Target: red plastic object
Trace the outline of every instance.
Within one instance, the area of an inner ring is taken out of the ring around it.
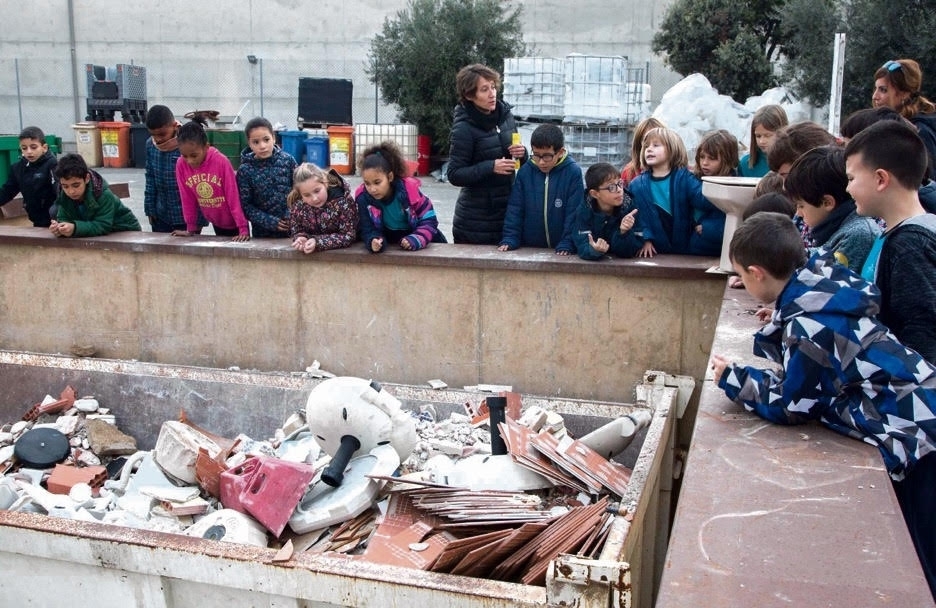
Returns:
[[[418,175],[423,176],[430,174],[431,143],[432,141],[429,135],[417,135],[417,171]]]
[[[221,474],[220,489],[220,499],[225,508],[230,508],[253,517],[277,537],[281,534],[285,526],[315,475],[315,471],[310,465],[291,462],[269,457],[257,456]]]

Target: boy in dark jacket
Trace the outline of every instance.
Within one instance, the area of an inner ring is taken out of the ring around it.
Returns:
[[[61,187],[61,193],[56,201],[58,207],[57,220],[52,220],[49,230],[55,235],[61,237],[78,237],[99,236],[118,231],[141,231],[140,224],[130,209],[123,205],[118,197],[111,192],[106,181],[96,172],[90,170],[82,157],[77,154],[67,154],[62,156],[56,168],[55,174]]]
[[[785,214],[762,212],[749,217],[734,233],[729,253],[734,269],[742,279],[746,290],[764,303],[775,303],[771,320],[754,337],[754,353],[783,366],[779,371],[735,365],[718,355],[713,355],[714,379],[727,396],[763,418],[779,424],[799,424],[816,419],[835,431],[878,447],[894,485],[894,489],[932,592],[936,593],[936,497],[936,373],[936,368],[914,351],[900,344],[884,325],[875,319],[881,299],[875,286],[833,260],[830,253],[817,254],[808,260],[797,230]]]
[[[887,229],[873,244],[861,273],[866,280],[874,282],[881,291],[882,299],[879,319],[904,344],[920,353],[932,364],[936,364],[936,216],[926,213],[919,200],[918,189],[927,168],[928,159],[923,143],[913,127],[902,122],[881,121],[862,131],[850,140],[845,150],[846,173],[849,181],[848,192],[855,200],[859,214],[884,219]]]
[[[814,148],[801,155],[793,164],[783,184],[786,193],[796,206],[796,213],[808,228],[815,246],[834,253],[835,260],[847,266],[856,273],[860,273],[871,247],[881,230],[873,219],[858,214],[855,203],[847,193],[848,181],[845,170],[844,152],[840,146],[834,145]]]
[[[522,246],[552,248],[559,255],[568,255],[574,252],[572,229],[576,210],[584,197],[584,190],[581,169],[564,149],[564,137],[560,128],[552,124],[543,124],[536,128],[531,135],[532,154],[530,161],[520,167],[508,201],[502,237],[498,249],[502,251],[514,250]]]
[[[579,205],[575,215],[573,237],[579,257],[586,260],[599,260],[608,255],[625,258],[634,257],[643,244],[634,229],[636,221],[637,208],[624,186],[617,169],[609,163],[597,163],[589,167],[585,174],[586,198],[583,204]]]
[[[7,181],[0,189],[0,206],[7,204],[18,194],[22,194],[24,207],[30,220],[35,227],[49,227],[53,213],[52,207],[55,201],[57,194],[53,172],[57,162],[55,157],[48,149],[43,131],[39,127],[28,126],[19,135],[21,158],[11,166]]]

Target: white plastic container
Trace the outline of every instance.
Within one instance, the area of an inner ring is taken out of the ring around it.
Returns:
[[[599,122],[611,125],[622,125],[627,123],[628,110],[627,85],[627,59],[622,56],[593,56],[577,54],[568,54],[565,61],[564,123],[590,123]]]
[[[354,158],[360,159],[364,150],[387,140],[394,141],[400,148],[405,160],[413,162],[418,161],[417,140],[417,126],[409,124],[366,124],[356,123],[354,137]]]
[[[545,57],[515,57],[505,59],[504,78],[504,100],[513,106],[512,111],[515,117],[533,120],[562,120],[564,112],[565,82],[565,63],[564,59]]]

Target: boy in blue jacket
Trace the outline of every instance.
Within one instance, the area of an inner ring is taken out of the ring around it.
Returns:
[[[641,248],[643,243],[634,230],[638,210],[624,186],[618,170],[610,163],[596,163],[588,168],[585,175],[585,183],[587,190],[586,200],[577,209],[575,220],[573,238],[579,257],[586,260],[599,260],[608,255],[624,258],[634,257]]]
[[[542,124],[533,131],[530,142],[532,150],[531,159],[518,170],[508,202],[501,241],[498,247],[499,251],[513,250],[523,246],[551,248],[559,255],[568,255],[575,252],[572,239],[573,223],[576,210],[584,199],[584,189],[581,169],[565,150],[563,133],[558,126],[551,124]]]
[[[783,366],[779,371],[734,365],[718,354],[713,356],[714,379],[727,396],[763,418],[776,423],[791,425],[816,420],[835,431],[878,447],[893,482],[896,495],[932,592],[936,595],[936,465],[936,369],[917,352],[902,345],[876,318],[882,300],[876,287],[834,260],[831,253],[818,253],[808,260],[799,234],[787,215],[762,211],[746,220],[733,235],[728,254],[748,293],[766,303],[775,303],[771,320],[754,337],[754,353]]]

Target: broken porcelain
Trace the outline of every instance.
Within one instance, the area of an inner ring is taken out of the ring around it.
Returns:
[[[360,514],[373,505],[382,483],[367,476],[386,476],[392,474],[400,464],[399,456],[393,448],[387,445],[375,447],[370,453],[353,458],[343,472],[343,483],[336,488],[315,480],[309,490],[300,501],[288,522],[290,529],[299,534],[346,521]]]
[[[213,513],[203,516],[193,525],[184,531],[184,535],[200,538],[252,545],[263,547],[267,547],[267,534],[265,529],[252,518],[231,509],[222,509]]]
[[[344,376],[328,379],[316,386],[310,393],[306,408],[306,417],[311,431],[324,451],[333,457],[333,462],[322,473],[322,480],[331,485],[336,486],[342,484],[342,471],[352,458],[369,453],[375,446],[390,445],[397,452],[399,461],[405,460],[412,452],[418,440],[414,419],[405,411],[401,409],[400,401],[386,391],[377,383],[360,378]]]
[[[624,451],[629,446],[640,430],[648,426],[651,422],[652,414],[646,410],[637,410],[631,414],[618,418],[580,438],[579,441],[604,457],[610,459]]]
[[[75,408],[82,412],[89,413],[97,411],[99,408],[99,404],[97,400],[92,397],[85,397],[75,400],[74,405]]]

